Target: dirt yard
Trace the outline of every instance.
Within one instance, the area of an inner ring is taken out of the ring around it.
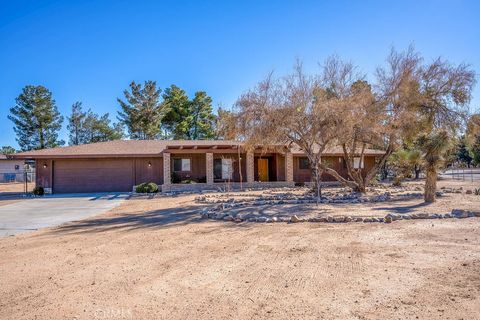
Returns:
[[[194,194],[173,197],[135,198],[102,216],[38,232],[0,239],[0,319],[480,319],[480,218],[396,221],[390,224],[374,223],[325,224],[321,223],[237,223],[200,219],[199,210],[203,206],[194,202]],[[480,198],[470,195],[450,194],[434,205],[421,206],[421,198],[398,203],[388,202],[380,204],[385,212],[420,207],[424,210],[440,210],[447,213],[453,207],[474,206]],[[342,205],[340,211],[352,210],[368,204]]]

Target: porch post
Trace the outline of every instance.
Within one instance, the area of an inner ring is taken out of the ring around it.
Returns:
[[[251,152],[247,152],[246,157],[246,169],[247,179],[247,183],[253,183],[254,181],[254,154]]]
[[[213,153],[206,153],[206,183],[210,185],[211,185],[214,183],[213,164]]]
[[[293,176],[293,156],[291,152],[287,152],[285,156],[285,178],[286,182],[292,182],[294,181]]]
[[[171,162],[170,153],[163,153],[163,177],[163,184],[168,186],[169,185],[171,184]]]

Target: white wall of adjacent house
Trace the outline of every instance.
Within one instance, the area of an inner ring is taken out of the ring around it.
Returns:
[[[24,161],[22,160],[0,160],[0,173],[15,173],[22,172],[24,169]]]

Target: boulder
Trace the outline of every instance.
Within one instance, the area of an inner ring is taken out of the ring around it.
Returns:
[[[335,216],[334,218],[333,216],[333,221],[337,223],[344,222],[345,222],[345,217],[343,216]]]
[[[469,216],[469,212],[467,210],[459,209],[453,209],[451,212],[452,216],[454,216],[456,218],[467,218]]]
[[[393,218],[391,214],[387,214],[384,218],[385,223],[391,223],[393,220]]]
[[[266,222],[267,221],[267,217],[263,216],[259,217],[255,220],[258,222]]]
[[[294,223],[301,222],[301,219],[296,215],[294,215],[290,217],[290,222]]]
[[[331,216],[327,216],[327,222],[328,222],[330,223],[334,221],[333,217]]]
[[[233,221],[234,219],[231,215],[227,215],[223,217],[223,220],[228,221]]]
[[[468,194],[473,194],[473,191],[471,189],[467,189],[465,193]]]

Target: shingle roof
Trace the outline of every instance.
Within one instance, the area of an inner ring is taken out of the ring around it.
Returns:
[[[48,158],[53,158],[57,157],[62,158],[115,157],[137,157],[160,156],[166,149],[183,148],[191,148],[195,147],[200,149],[213,147],[224,148],[243,145],[243,143],[238,141],[220,140],[115,140],[113,141],[103,142],[73,146],[61,147],[46,149],[29,151],[15,154],[13,158],[23,159]],[[367,149],[365,153],[372,155],[383,154],[383,151]],[[341,149],[334,148],[327,154],[341,154]],[[292,148],[292,153],[297,154],[304,154],[299,148]]]

